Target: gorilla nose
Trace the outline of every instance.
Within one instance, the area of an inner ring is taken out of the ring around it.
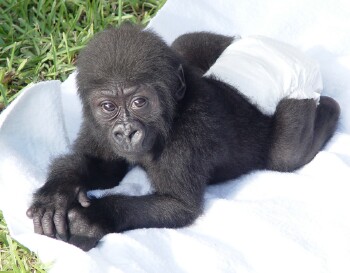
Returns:
[[[118,143],[129,143],[133,144],[137,143],[140,139],[140,134],[141,136],[140,130],[134,126],[130,125],[132,124],[128,124],[126,125],[120,124],[115,127],[113,133],[115,138]]]

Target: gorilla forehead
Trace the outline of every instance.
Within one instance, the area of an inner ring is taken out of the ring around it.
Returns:
[[[116,29],[110,28],[95,36],[80,54],[77,62],[78,74],[78,82],[79,86],[84,88],[85,83],[101,82],[107,79],[115,84],[120,86],[160,81],[170,85],[176,78],[175,72],[180,62],[175,54],[166,44],[163,40],[150,30],[142,30],[141,28],[127,24]]]

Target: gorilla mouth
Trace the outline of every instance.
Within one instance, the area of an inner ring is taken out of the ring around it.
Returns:
[[[119,153],[131,155],[137,154],[141,154],[147,150],[144,146],[143,143],[143,141],[140,142],[135,144],[131,143],[127,143],[119,144],[121,143],[116,144],[116,148],[118,152]]]

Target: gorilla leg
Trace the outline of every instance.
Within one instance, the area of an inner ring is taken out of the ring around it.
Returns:
[[[172,43],[171,48],[183,57],[188,63],[190,65],[198,69],[200,74],[202,75],[214,64],[217,59],[222,53],[233,41],[234,37],[227,36],[215,34],[208,32],[197,32],[185,34],[180,36]]]
[[[293,99],[286,99],[281,101],[277,107],[274,119],[274,129],[272,135],[271,147],[268,159],[268,169],[279,171],[292,171],[299,168],[312,160],[317,153],[331,137],[335,131],[340,112],[339,104],[330,97],[321,96],[318,107],[312,99],[299,100]]]

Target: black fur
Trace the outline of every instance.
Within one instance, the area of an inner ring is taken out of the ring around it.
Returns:
[[[51,165],[46,184],[35,193],[33,203],[26,214],[33,219],[35,232],[60,238],[87,250],[93,247],[106,233],[146,227],[180,227],[191,224],[202,211],[204,189],[207,184],[228,180],[257,169],[270,169],[280,171],[292,171],[310,161],[333,133],[339,116],[339,108],[336,102],[323,96],[317,109],[313,100],[282,100],[273,118],[266,116],[248,102],[232,87],[213,78],[201,77],[234,38],[208,33],[188,34],[177,39],[170,48],[156,34],[128,25],[116,29],[109,29],[97,35],[79,56],[77,81],[79,94],[83,104],[84,119],[80,132],[70,154],[57,158]],[[132,197],[119,195],[90,200],[86,196],[86,190],[110,187],[117,184],[125,174],[130,164],[138,164],[145,169],[156,192],[147,196]]]
[[[179,54],[193,66],[199,69],[199,73],[203,74],[214,64],[217,59],[222,53],[226,47],[227,47],[232,43],[235,38],[230,36],[216,35],[212,33],[208,32],[198,32],[196,33],[191,33],[185,34],[179,37],[172,43],[171,48],[178,52]]]

